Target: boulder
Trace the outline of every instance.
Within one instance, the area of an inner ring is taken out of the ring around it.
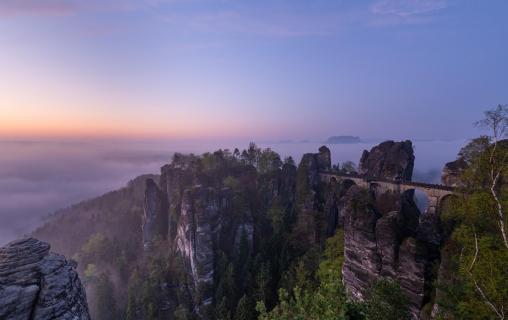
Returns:
[[[442,171],[441,180],[441,184],[452,187],[457,187],[461,186],[460,180],[460,176],[468,167],[467,163],[464,159],[460,158],[459,159],[451,162],[446,163]]]
[[[0,319],[8,319],[15,320],[34,319],[38,320],[61,319],[86,320],[90,319],[85,292],[75,269],[77,263],[66,260],[64,256],[50,252],[50,245],[33,238],[27,238],[9,243],[4,247],[0,248]]]
[[[407,181],[411,181],[414,165],[414,152],[412,142],[408,140],[400,142],[390,141],[383,142],[377,146],[373,147],[370,151],[365,150],[362,155],[359,167],[359,173],[369,179],[376,180]]]

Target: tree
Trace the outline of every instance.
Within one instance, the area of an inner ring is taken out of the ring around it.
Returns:
[[[367,309],[366,320],[399,320],[410,319],[409,306],[409,301],[402,291],[398,283],[391,280],[380,280],[374,284],[370,292],[366,303],[367,305]]]
[[[343,258],[343,232],[338,232],[334,237],[330,238],[327,242],[322,262],[320,263],[318,272],[319,282],[317,288],[308,282],[308,276],[302,267],[304,263],[299,263],[297,268],[300,274],[299,279],[291,295],[286,289],[279,289],[279,304],[271,311],[267,312],[265,304],[261,301],[259,301],[256,308],[260,315],[259,320],[295,320],[299,319],[312,320],[327,320],[358,319],[351,316],[352,311],[356,311],[356,305],[349,303],[347,300],[341,277],[341,273]],[[302,286],[307,288],[302,289]]]
[[[231,313],[229,310],[226,297],[223,297],[216,307],[215,311],[217,320],[231,320]]]
[[[114,320],[118,317],[114,295],[113,285],[110,280],[106,273],[102,273],[98,278],[96,286],[96,294],[95,298],[96,302],[96,318],[103,320]]]
[[[484,135],[479,137],[472,140],[465,146],[460,150],[458,156],[466,162],[469,166],[474,165],[474,161],[476,161],[481,158],[481,157],[490,146],[490,138]]]
[[[491,136],[485,136],[474,140],[461,150],[459,155],[466,160],[468,167],[462,174],[460,178],[465,186],[460,194],[457,193],[458,201],[454,201],[442,214],[443,222],[452,221],[455,226],[447,247],[453,248],[449,254],[452,264],[456,265],[454,270],[457,284],[450,291],[454,293],[451,297],[456,300],[454,305],[445,301],[444,306],[452,306],[445,312],[452,313],[459,319],[476,319],[480,318],[505,319],[505,310],[508,305],[508,242],[506,234],[506,205],[508,205],[508,187],[506,183],[508,176],[508,141],[500,139],[506,135],[508,123],[508,106],[500,106],[485,113],[485,118],[475,124],[481,127],[491,129]]]
[[[275,233],[279,233],[287,229],[288,218],[285,211],[281,206],[277,205],[272,205],[268,210],[268,215],[271,221],[272,226]]]
[[[291,166],[295,166],[295,162],[293,158],[291,156],[287,156],[289,157],[284,158],[284,164],[291,165]]]
[[[256,300],[261,302],[266,303],[268,295],[268,292],[270,288],[269,285],[271,281],[271,274],[269,264],[268,262],[263,262],[259,268],[259,269],[256,275]]]
[[[493,146],[490,150],[489,162],[490,168],[489,172],[490,192],[496,203],[497,209],[499,228],[503,237],[504,245],[508,250],[508,239],[506,235],[504,209],[497,188],[502,174],[506,171],[508,163],[508,153],[505,149],[500,156],[499,154],[498,145],[500,139],[506,135],[508,127],[508,105],[498,105],[497,108],[491,110],[485,111],[485,118],[477,122],[476,125],[483,128],[487,128],[491,130]]]
[[[275,152],[269,148],[268,148],[266,149],[265,149],[259,154],[257,164],[258,171],[262,174],[271,173],[278,170],[282,166],[282,162],[279,155]]]
[[[354,174],[358,171],[357,170],[355,163],[351,161],[347,161],[342,164],[341,169],[340,171],[344,174]]]
[[[261,151],[256,145],[254,142],[250,142],[247,150],[243,150],[241,156],[242,160],[246,163],[250,165],[257,166]]]
[[[240,299],[236,308],[235,316],[234,319],[237,320],[250,320],[255,319],[255,310],[249,298],[249,297],[244,294],[241,299]]]

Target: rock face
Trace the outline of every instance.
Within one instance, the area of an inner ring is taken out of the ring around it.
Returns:
[[[351,187],[346,196],[346,205],[343,210],[344,214],[344,253],[345,259],[343,267],[343,280],[350,295],[359,300],[363,300],[368,289],[375,280],[379,277],[382,265],[382,259],[377,247],[376,230],[376,222],[380,217],[378,213],[372,205],[368,204],[368,194],[356,186]]]
[[[414,152],[412,142],[408,140],[400,142],[386,141],[374,147],[369,151],[365,150],[362,155],[359,167],[359,173],[369,179],[385,179],[395,181],[411,181],[414,164]]]
[[[214,274],[220,252],[233,259],[236,253],[242,236],[246,234],[250,247],[253,247],[255,233],[251,207],[238,207],[237,203],[246,203],[240,198],[245,194],[256,194],[256,172],[254,167],[247,164],[224,170],[211,164],[208,168],[195,156],[176,155],[171,164],[166,165],[161,168],[160,188],[147,183],[145,206],[145,213],[153,212],[153,216],[158,217],[160,212],[167,219],[158,219],[170,227],[165,230],[159,229],[160,232],[165,232],[171,249],[180,256],[191,281],[187,284],[193,298],[195,311],[202,318],[206,318],[207,307],[213,302],[213,283],[216,278]],[[263,203],[270,203],[279,198],[281,206],[291,206],[294,200],[294,188],[296,172],[295,166],[285,165],[274,174],[275,178],[265,183],[261,199]]]
[[[330,170],[331,166],[331,153],[328,147],[324,146],[319,147],[319,152],[317,155],[318,162],[318,166],[320,170]]]
[[[185,191],[182,201],[180,220],[177,230],[176,244],[177,248],[184,258],[191,272],[195,288],[201,287],[204,292],[203,295],[202,305],[209,305],[212,301],[211,295],[206,292],[213,284],[214,266],[214,249],[217,244],[218,230],[220,226],[220,203],[219,196],[213,188],[206,188],[199,186]]]
[[[326,192],[321,183],[320,172],[330,170],[331,166],[331,157],[330,150],[325,146],[319,147],[319,153],[308,153],[303,155],[297,170],[296,195],[296,199],[298,210],[297,222],[298,228],[311,243],[316,242],[324,242],[324,236],[333,234],[339,222],[338,212],[337,208],[338,204],[335,198],[335,192]],[[328,217],[324,226],[316,221],[323,220],[324,216]]]
[[[162,240],[167,238],[168,228],[168,209],[167,200],[164,193],[157,186],[153,179],[147,179],[145,193],[143,223],[142,227],[143,233],[143,246],[145,251],[149,251],[152,246],[154,241],[158,238]]]
[[[439,220],[434,216],[422,217],[413,198],[415,191],[384,190],[380,183],[372,183],[367,190],[356,186],[353,179],[321,181],[321,173],[331,169],[331,151],[323,145],[317,153],[304,154],[297,169],[292,162],[286,162],[280,169],[280,160],[271,173],[258,173],[248,158],[225,169],[217,159],[221,154],[214,154],[215,159],[176,155],[171,164],[162,167],[159,187],[152,181],[147,181],[145,196],[145,213],[144,226],[145,246],[158,237],[167,238],[170,248],[181,257],[189,277],[189,291],[193,299],[193,309],[200,318],[208,319],[206,307],[216,302],[213,293],[221,273],[214,274],[222,255],[234,260],[241,246],[255,252],[257,245],[276,231],[277,225],[270,222],[270,212],[276,212],[281,217],[297,218],[291,229],[294,237],[302,240],[302,250],[317,244],[323,246],[327,237],[333,236],[337,228],[344,227],[345,258],[343,269],[343,280],[348,293],[354,299],[363,300],[374,282],[382,278],[389,278],[397,281],[410,300],[410,310],[413,318],[417,319],[424,304],[430,301],[429,284],[434,280],[428,270],[436,258],[435,252],[440,244]],[[414,162],[413,146],[410,141],[398,142],[386,141],[364,153],[360,162],[360,172],[367,179],[411,181]]]
[[[397,281],[410,301],[410,312],[413,319],[419,319],[422,307],[430,300],[430,293],[428,289],[435,276],[430,272],[431,266],[439,257],[437,251],[441,241],[439,218],[435,215],[422,215],[414,200],[414,189],[401,193],[389,190],[384,191],[377,187],[367,190],[354,186],[348,190],[343,202],[342,214],[344,218],[345,252],[345,259],[343,267],[343,279],[347,290],[354,299],[364,300],[370,288],[377,280],[385,278]],[[407,181],[411,179],[414,161],[413,149],[410,141],[399,142],[387,141],[375,147],[369,152],[365,151],[360,162],[360,172],[368,179]]]
[[[446,163],[443,169],[441,177],[441,181],[443,185],[454,187],[458,187],[461,185],[459,179],[460,175],[466,170],[468,166],[465,160],[461,158],[451,162]]]
[[[50,248],[48,244],[33,238],[28,238],[12,242],[0,249],[0,319],[10,319],[14,320],[29,319],[81,319],[86,320],[90,319],[87,304],[85,291],[75,270],[75,264],[66,260],[63,256],[49,252]]]
[[[425,301],[424,292],[425,285],[431,280],[425,277],[426,268],[430,262],[427,258],[426,251],[426,243],[411,237],[402,236],[407,232],[398,222],[404,219],[400,211],[394,211],[384,215],[380,214],[367,191],[354,186],[350,188],[345,198],[346,203],[344,209],[345,260],[343,267],[343,280],[349,294],[357,300],[363,301],[373,283],[381,278],[389,278],[397,281],[410,301],[410,311],[414,319],[418,319],[420,311]]]

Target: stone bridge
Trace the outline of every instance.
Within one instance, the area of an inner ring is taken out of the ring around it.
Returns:
[[[341,174],[331,171],[321,172],[320,175],[321,181],[328,183],[334,180],[340,183],[341,182],[349,181],[360,187],[369,189],[370,190],[374,190],[378,188],[383,192],[390,191],[401,194],[410,190],[420,190],[426,194],[429,202],[428,204],[427,213],[439,213],[439,209],[443,199],[448,196],[453,194],[455,188],[442,185],[438,185],[416,182],[405,181],[401,182],[386,180],[368,179],[360,175],[351,175]]]

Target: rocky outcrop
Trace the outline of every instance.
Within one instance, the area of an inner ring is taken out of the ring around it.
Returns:
[[[439,219],[435,220],[435,216],[422,218],[414,200],[414,192],[410,190],[402,193],[396,188],[385,190],[381,183],[366,183],[369,187],[363,189],[355,185],[355,179],[322,181],[321,174],[331,169],[331,152],[324,145],[317,153],[304,154],[297,169],[290,160],[280,168],[280,159],[272,169],[257,172],[247,152],[244,161],[231,161],[227,167],[220,161],[228,161],[221,152],[201,157],[176,155],[171,164],[162,167],[159,187],[148,180],[145,196],[144,232],[148,244],[159,235],[167,237],[170,248],[181,257],[188,273],[188,288],[193,300],[193,311],[202,318],[208,318],[206,309],[215,303],[214,289],[223,279],[225,271],[215,272],[221,255],[234,260],[240,251],[251,253],[281,226],[271,220],[274,212],[278,222],[284,219],[291,220],[296,216],[296,223],[289,227],[294,239],[301,239],[298,250],[304,251],[317,244],[323,247],[327,237],[331,237],[340,226],[344,228],[345,258],[343,269],[343,280],[348,293],[353,299],[364,300],[373,283],[382,278],[388,278],[398,281],[409,299],[411,313],[416,320],[423,305],[430,300],[427,288],[433,279],[428,270],[440,242]],[[364,153],[360,162],[360,173],[368,180],[411,181],[414,162],[413,146],[410,141],[398,142],[386,141]],[[166,229],[155,227],[162,223]]]
[[[144,204],[144,210],[142,230],[143,230],[143,246],[145,251],[149,251],[156,239],[162,240],[167,238],[168,232],[168,210],[167,199],[165,195],[158,187],[153,179],[147,179],[146,184]]]
[[[349,295],[357,300],[363,301],[368,293],[371,286],[379,279],[386,278],[397,280],[410,302],[410,309],[413,319],[418,319],[420,310],[428,297],[425,296],[425,286],[432,280],[426,272],[431,261],[427,254],[428,244],[424,241],[413,237],[419,227],[417,219],[416,226],[406,226],[414,223],[411,211],[403,213],[408,208],[401,205],[398,210],[383,214],[379,211],[372,193],[353,185],[344,198],[344,242],[345,250],[343,270],[343,280]],[[400,200],[400,204],[407,202]],[[400,198],[406,195],[399,195]]]
[[[297,220],[297,228],[309,241],[309,243],[319,242],[324,243],[325,236],[333,233],[338,223],[338,211],[336,209],[337,205],[334,193],[325,191],[324,186],[321,182],[320,173],[331,169],[331,155],[330,150],[325,146],[321,146],[318,153],[308,153],[303,155],[297,170],[296,186]],[[337,216],[334,214],[337,211]]]
[[[344,250],[343,281],[350,295],[356,299],[361,301],[364,299],[368,289],[379,277],[382,266],[382,261],[380,253],[378,251],[376,235],[376,223],[380,216],[373,206],[369,202],[369,196],[367,192],[353,185],[349,190],[345,200],[346,202],[344,209]]]
[[[321,146],[317,155],[318,168],[321,170],[325,171],[331,169],[331,153],[329,148],[325,146]]]
[[[369,151],[365,150],[361,157],[359,168],[359,173],[369,179],[385,179],[395,181],[411,181],[414,165],[414,152],[412,142],[408,140],[400,142],[386,141],[374,147]]]
[[[216,280],[215,270],[219,253],[234,259],[243,236],[247,237],[248,244],[252,249],[255,233],[252,212],[248,199],[244,198],[246,194],[256,195],[256,183],[248,183],[256,180],[256,169],[250,164],[239,164],[227,170],[223,170],[220,163],[203,163],[203,159],[193,156],[176,155],[172,163],[161,167],[160,194],[157,188],[147,184],[146,194],[156,199],[153,212],[163,209],[169,226],[166,231],[171,250],[181,257],[189,278],[188,290],[191,294],[196,314],[206,319],[207,308],[213,303],[214,280]],[[261,203],[269,205],[276,200],[282,206],[291,206],[294,200],[296,168],[292,165],[286,164],[271,175],[269,180],[264,181]]]
[[[405,239],[400,246],[399,251],[399,258],[396,278],[401,288],[409,300],[409,310],[413,319],[420,319],[420,311],[424,304],[425,300],[426,273],[426,267],[429,262],[427,258],[427,250],[425,244],[411,237]]]
[[[460,176],[468,167],[467,163],[464,159],[460,158],[459,159],[451,162],[446,163],[444,167],[442,172],[441,179],[442,184],[447,186],[454,187],[458,187],[462,185],[460,181]]]
[[[199,288],[202,292],[202,300],[200,304],[205,306],[211,304],[212,300],[212,295],[209,291],[213,283],[214,259],[214,249],[217,244],[218,230],[220,226],[220,205],[219,196],[213,188],[206,188],[197,186],[185,191],[182,201],[181,210],[180,221],[178,225],[176,241],[177,248],[182,255],[191,273],[195,288]]]
[[[314,189],[318,186],[320,182],[320,178],[319,173],[323,171],[329,170],[331,167],[331,154],[329,149],[325,146],[321,146],[319,149],[319,153],[308,153],[303,155],[298,168],[298,180],[299,185],[298,188]]]
[[[90,319],[87,304],[85,291],[75,270],[76,264],[66,260],[63,256],[49,252],[49,245],[34,238],[28,238],[12,242],[0,249],[0,319],[37,319],[41,320],[60,319],[86,320]]]

